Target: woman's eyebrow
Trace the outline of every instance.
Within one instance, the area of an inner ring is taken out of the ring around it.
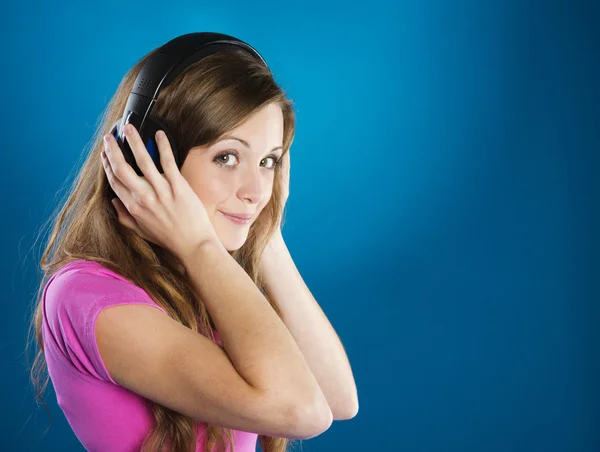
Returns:
[[[222,141],[230,139],[236,140],[243,144],[246,148],[250,148],[250,146],[248,142],[247,141],[237,137],[230,135],[226,135],[219,141]],[[280,149],[283,149],[283,146],[276,146],[269,152],[273,152]]]

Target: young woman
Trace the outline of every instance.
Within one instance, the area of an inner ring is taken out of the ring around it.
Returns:
[[[92,147],[64,205],[59,209],[40,264],[44,272],[32,325],[40,348],[31,373],[40,399],[49,379],[39,384],[44,361],[61,407],[73,431],[88,451],[170,450],[175,451],[255,451],[257,438],[265,452],[285,451],[289,439],[309,439],[328,429],[333,419],[350,419],[358,410],[356,387],[343,346],[296,269],[281,234],[281,220],[289,189],[290,148],[294,135],[295,118],[291,101],[287,99],[268,68],[243,50],[221,50],[191,65],[161,92],[152,112],[169,128],[171,140],[156,135],[163,174],[158,171],[134,126],[125,135],[143,175],[138,177],[108,130],[122,114],[136,77],[154,50],[139,61],[126,75],[106,111]],[[187,153],[180,168],[175,162],[171,145]]]

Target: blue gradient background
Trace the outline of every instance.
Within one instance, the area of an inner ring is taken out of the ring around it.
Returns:
[[[37,267],[43,242],[33,243],[38,231],[72,179],[101,112],[127,70],[143,54],[180,34],[196,31],[218,31],[238,36],[258,48],[297,107],[298,127],[292,151],[291,191],[284,236],[300,271],[346,346],[358,387],[360,410],[354,420],[335,422],[325,434],[302,443],[304,451],[569,451],[600,451],[600,374],[598,362],[599,198],[600,39],[598,6],[592,2],[493,1],[239,3],[163,2],[18,2],[1,8],[3,171],[0,183],[3,210],[0,275],[4,293],[0,332],[1,374],[0,449],[8,451],[83,451],[57,404],[51,384],[45,394],[54,418],[45,437],[48,415],[41,406],[36,412],[23,354],[31,302],[40,277]]]

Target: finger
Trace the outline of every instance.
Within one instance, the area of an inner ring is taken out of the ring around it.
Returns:
[[[121,201],[117,198],[113,198],[111,201],[117,212],[118,219],[120,223],[129,228],[134,230],[139,233],[139,227],[132,215],[128,212],[126,208]]]
[[[164,171],[165,176],[172,185],[176,182],[180,172],[176,162],[173,151],[168,139],[163,131],[161,130],[156,132],[156,139],[159,151],[161,165]]]
[[[138,176],[133,169],[125,159],[121,150],[112,134],[108,134],[104,137],[105,145],[105,152],[108,158],[109,165],[114,175],[122,185],[124,185],[134,196],[135,200],[140,199],[147,195],[150,190],[154,196],[152,185],[143,178]],[[127,203],[128,200],[119,195],[129,210],[130,204]]]
[[[124,205],[128,208],[136,202],[134,197],[130,190],[116,177],[114,173],[109,160],[107,156],[101,153],[101,158],[103,167],[107,177],[109,184],[117,196],[122,200]]]
[[[137,164],[143,174],[153,187],[155,191],[159,196],[169,188],[168,183],[158,170],[142,140],[136,128],[131,124],[127,124],[124,129],[125,136],[134,155]]]
[[[137,222],[133,216],[128,212],[126,208],[121,201],[117,198],[112,198],[111,202],[117,211],[118,219],[119,223],[128,228],[132,230],[142,238],[153,243],[141,230]]]

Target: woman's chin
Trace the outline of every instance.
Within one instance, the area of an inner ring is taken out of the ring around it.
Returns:
[[[227,251],[235,251],[241,248],[245,243],[247,238],[247,234],[243,234],[243,237],[241,234],[237,234],[236,233],[237,237],[229,235],[225,236],[218,236],[222,244]]]

